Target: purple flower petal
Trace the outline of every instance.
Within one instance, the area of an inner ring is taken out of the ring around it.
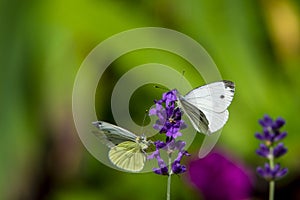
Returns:
[[[149,116],[154,115],[156,115],[157,111],[156,108],[153,108],[149,110]]]
[[[257,169],[256,170],[259,175],[263,177],[264,175],[264,171],[262,167],[257,167]]]
[[[277,179],[281,178],[287,174],[288,170],[287,168],[282,168],[281,170],[276,173],[276,175]]]
[[[157,150],[152,153],[152,154],[147,157],[149,159],[153,159],[155,158],[157,160],[159,168],[153,168],[153,172],[157,174],[164,175],[168,175],[168,169],[166,164],[162,158],[161,158],[160,154],[159,149],[155,149]],[[155,146],[161,146],[162,144],[162,142],[156,142]]]
[[[271,119],[268,115],[265,115],[263,119],[259,120],[259,123],[264,127],[271,127],[273,123],[272,117]]]
[[[260,140],[265,140],[265,138],[262,134],[258,133],[255,133],[255,137]]]
[[[270,133],[269,129],[265,127],[264,126],[263,132],[265,140],[270,141],[272,141],[274,136],[273,135],[275,134],[271,133]]]
[[[177,96],[176,96],[177,94],[177,90],[172,90],[170,91],[169,91],[163,94],[163,98],[162,99],[165,103],[166,101],[166,106],[168,106],[174,102],[177,101]]]
[[[168,168],[166,167],[162,167],[164,168],[154,168],[152,169],[154,173],[158,174],[159,175],[169,175],[168,170]]]
[[[256,153],[261,156],[264,157],[268,158],[270,154],[270,151],[268,147],[264,144],[260,144],[259,150],[258,148],[256,151]]]
[[[183,173],[186,171],[186,167],[185,166],[180,164],[180,162],[176,161],[172,164],[172,171],[174,174],[178,174]]]
[[[156,147],[156,149],[161,149],[165,147],[166,145],[167,144],[163,142],[158,140],[159,141],[155,141],[154,144]]]
[[[180,140],[175,143],[175,148],[179,150],[179,152],[182,152],[183,151],[186,144],[186,142]]]
[[[269,164],[270,163],[265,163],[264,168],[265,166],[265,170],[267,173],[271,173],[271,168]]]
[[[285,123],[285,120],[283,118],[279,117],[275,120],[275,121],[272,127],[274,129],[278,129],[282,127]]]
[[[279,143],[275,148],[274,146],[273,153],[274,157],[277,158],[283,155],[287,152],[287,148],[285,148],[283,143]]]
[[[274,140],[275,142],[283,139],[287,136],[287,132],[283,132],[275,136]]]
[[[279,163],[275,164],[274,168],[272,170],[270,169],[271,172],[272,172],[275,174],[280,170],[280,164]],[[269,168],[270,168],[270,167]],[[274,172],[275,172],[275,173]]]

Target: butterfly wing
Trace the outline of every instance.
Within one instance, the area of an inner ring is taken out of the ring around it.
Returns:
[[[144,166],[146,160],[146,156],[142,149],[141,145],[138,143],[130,141],[125,141],[114,147],[110,149],[109,154],[109,158],[112,163],[116,166],[127,171],[134,172],[138,172],[142,170]]]
[[[208,110],[216,112],[224,112],[228,107],[230,105],[234,95],[235,90],[235,86],[233,82],[229,81],[218,81],[220,82],[216,82],[205,85],[197,88],[191,91],[187,94],[184,97],[185,100],[194,105],[198,108],[202,110]]]
[[[235,87],[234,83],[230,81],[219,81],[202,86],[197,88],[193,90],[183,97],[182,95],[179,100],[184,110],[191,121],[194,127],[197,131],[208,135],[219,130],[224,126],[228,119],[229,113],[227,109],[230,104],[232,100],[234,95]],[[203,119],[202,113],[203,114],[207,120],[207,124]],[[208,128],[204,129],[205,126],[208,126]]]
[[[187,101],[182,97],[180,97],[179,100],[179,107],[181,107],[186,114],[187,116],[190,120],[195,129],[199,132],[203,133],[207,133],[208,131],[208,125],[209,123],[204,113],[199,109],[192,104]]]
[[[226,123],[229,117],[229,113],[228,110],[223,111],[225,112],[218,113],[211,111],[203,111],[205,114],[209,122],[209,126],[208,124],[209,129],[205,134],[209,135],[221,129]]]
[[[93,122],[93,125],[97,127],[99,129],[96,131],[92,131],[100,140],[110,148],[111,148],[123,142],[128,141],[135,141],[137,137],[136,135],[127,130],[109,123],[101,121],[95,121],[97,122]]]

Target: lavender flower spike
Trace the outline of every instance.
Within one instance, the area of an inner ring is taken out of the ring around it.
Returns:
[[[167,92],[162,95],[162,99],[155,101],[155,108],[153,108],[149,111],[149,115],[155,115],[159,118],[154,125],[153,128],[159,131],[160,134],[165,134],[166,138],[165,142],[159,141],[154,142],[156,149],[152,155],[148,156],[148,159],[156,159],[158,163],[159,168],[154,168],[153,171],[157,174],[171,176],[169,175],[183,173],[186,171],[186,167],[180,163],[184,156],[189,156],[188,152],[184,148],[186,143],[180,140],[176,141],[176,138],[180,137],[183,134],[179,131],[187,127],[186,126],[185,122],[181,119],[183,114],[178,106],[176,106],[177,98],[177,90],[172,90]],[[165,162],[160,155],[160,151],[165,151],[168,156],[168,160],[169,168]],[[172,155],[177,152],[177,158],[172,162]]]
[[[281,178],[287,174],[288,170],[287,168],[281,168],[279,163],[274,164],[274,160],[286,154],[287,149],[282,142],[277,144],[277,142],[283,140],[287,136],[287,132],[281,132],[280,130],[284,125],[286,121],[282,118],[278,118],[274,120],[266,114],[264,118],[259,120],[259,122],[263,129],[263,133],[255,133],[255,137],[265,143],[261,143],[256,151],[257,154],[268,159],[268,163],[265,163],[264,167],[257,167],[257,173],[262,177],[269,182],[270,187],[269,194],[269,199],[272,200],[274,199],[275,181]]]

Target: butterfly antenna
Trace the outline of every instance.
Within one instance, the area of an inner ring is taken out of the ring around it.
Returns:
[[[147,108],[145,111],[144,117],[142,122],[141,133],[144,134],[143,132],[144,130],[144,126],[146,118],[146,117],[148,114],[149,110]]]
[[[185,72],[185,70],[182,71],[182,76],[184,76]]]
[[[161,86],[156,85],[152,86],[157,89],[160,89],[165,91],[169,91],[169,89],[165,87]]]
[[[185,74],[185,69],[184,71],[183,69],[181,78],[180,83],[184,84],[183,83],[184,76]]]

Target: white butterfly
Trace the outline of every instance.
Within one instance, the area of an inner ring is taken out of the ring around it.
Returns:
[[[129,131],[118,126],[113,125],[109,123],[101,121],[97,121],[95,122],[91,123],[99,129],[93,132],[96,136],[100,138],[103,143],[107,145],[110,149],[108,155],[111,162],[116,166],[124,170],[131,172],[138,172],[142,170],[146,161],[146,155],[145,150],[150,146],[150,141],[147,141],[145,136],[138,136]]]
[[[235,90],[235,86],[233,82],[224,80],[222,81],[216,82],[201,86],[191,91],[187,95],[183,96],[178,93],[178,102],[179,106],[188,117],[190,120],[194,128],[199,132],[209,135],[219,130],[224,126],[228,119],[229,113],[227,109],[231,102],[233,98]]]

